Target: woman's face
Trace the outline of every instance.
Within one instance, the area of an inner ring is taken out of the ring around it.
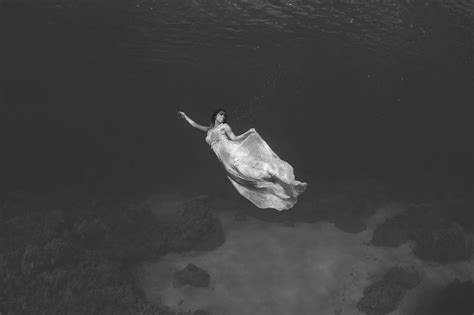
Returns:
[[[216,117],[216,121],[220,122],[218,123],[223,123],[225,119],[226,115],[225,112],[222,111],[218,113]]]

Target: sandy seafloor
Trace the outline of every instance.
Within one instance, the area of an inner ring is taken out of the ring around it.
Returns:
[[[424,313],[423,309],[435,297],[435,293],[455,279],[474,280],[474,259],[455,263],[441,264],[422,261],[413,254],[410,242],[396,248],[378,247],[369,244],[374,228],[388,218],[407,209],[407,204],[387,203],[377,207],[375,213],[366,220],[367,228],[359,233],[347,233],[337,228],[333,223],[322,221],[311,223],[295,223],[267,222],[251,217],[237,219],[235,215],[240,210],[229,204],[216,213],[221,221],[225,234],[226,242],[216,249],[208,252],[197,251],[168,254],[156,262],[145,262],[138,269],[139,285],[149,301],[166,305],[177,311],[203,309],[212,314],[283,314],[361,314],[356,305],[363,295],[363,289],[378,279],[392,266],[401,266],[408,270],[417,270],[422,276],[422,282],[414,289],[408,291],[396,310],[390,313],[407,315]],[[173,287],[173,273],[184,268],[189,262],[209,272],[211,279],[210,286],[206,288],[192,287],[188,285],[178,288]]]

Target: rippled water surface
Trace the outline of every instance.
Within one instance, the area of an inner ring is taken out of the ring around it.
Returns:
[[[407,58],[422,54],[428,38],[437,32],[437,36],[445,36],[444,40],[449,40],[453,48],[466,44],[465,40],[472,40],[472,15],[474,11],[474,4],[469,1],[447,1],[443,3],[424,1],[140,1],[135,4],[135,13],[140,16],[140,22],[132,26],[131,30],[141,33],[146,40],[143,47],[150,48],[146,50],[146,56],[161,58],[173,51],[186,50],[186,57],[195,61],[200,50],[212,47],[224,49],[235,49],[242,53],[263,49],[293,48],[306,44],[324,44],[324,40],[340,41],[343,47],[352,46],[360,48],[368,52],[374,52],[380,57],[399,56]],[[449,38],[447,33],[457,31],[458,38]],[[445,28],[444,33],[435,28]],[[174,57],[183,58],[180,54]]]

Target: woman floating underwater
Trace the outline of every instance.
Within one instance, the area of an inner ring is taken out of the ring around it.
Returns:
[[[211,147],[226,170],[229,179],[239,193],[260,208],[271,208],[282,211],[292,208],[297,201],[297,197],[306,190],[307,183],[296,181],[292,166],[279,158],[253,128],[238,136],[233,133],[227,122],[227,115],[225,110],[219,109],[214,112],[211,118],[211,125],[208,127],[197,124],[183,112],[178,112],[191,126],[207,133],[206,141]]]

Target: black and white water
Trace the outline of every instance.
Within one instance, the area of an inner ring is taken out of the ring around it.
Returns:
[[[222,107],[229,111],[229,123],[237,134],[255,127],[280,157],[291,162],[297,177],[310,185],[300,204],[305,208],[325,193],[346,191],[343,182],[370,183],[370,189],[358,184],[350,184],[370,200],[376,182],[385,187],[387,203],[396,200],[419,203],[448,198],[472,199],[473,184],[474,130],[472,107],[474,100],[474,3],[467,0],[426,1],[410,0],[348,1],[288,0],[81,0],[4,0],[0,2],[1,55],[0,136],[1,141],[0,186],[2,194],[28,194],[67,190],[84,194],[121,196],[126,193],[145,192],[211,196],[219,207],[228,242],[215,251],[196,259],[220,280],[220,293],[188,300],[184,305],[199,306],[210,305],[220,312],[232,314],[246,300],[247,314],[288,314],[297,309],[301,315],[320,306],[320,314],[355,314],[355,305],[370,274],[385,269],[395,255],[401,263],[421,264],[407,248],[380,250],[365,246],[372,224],[390,205],[381,206],[372,214],[348,210],[328,215],[335,226],[324,220],[292,227],[274,226],[267,219],[259,221],[260,213],[240,200],[201,134],[184,123],[176,113],[180,109],[201,124],[208,124],[213,109]],[[427,266],[427,278],[444,285],[460,274],[472,280],[472,272],[458,264],[453,267]],[[169,291],[162,283],[157,287],[147,280],[148,296],[153,300],[159,291],[170,304],[193,293]],[[173,256],[145,269],[158,277],[170,266],[181,266],[185,259]],[[229,212],[240,208],[257,218],[233,224]],[[322,282],[337,295],[315,291]],[[253,289],[261,292],[268,288],[268,296],[246,296]],[[325,279],[328,271],[348,280]],[[232,261],[239,265],[227,270],[221,263]],[[312,289],[314,296],[297,299]],[[275,301],[275,296],[300,306]],[[280,283],[288,283],[287,291],[281,291]],[[409,300],[400,309],[410,311]],[[369,264],[368,255],[380,258]],[[352,267],[356,281],[349,282]],[[237,251],[240,260],[229,259]],[[337,260],[341,269],[332,269]],[[307,264],[306,258],[320,263]]]

